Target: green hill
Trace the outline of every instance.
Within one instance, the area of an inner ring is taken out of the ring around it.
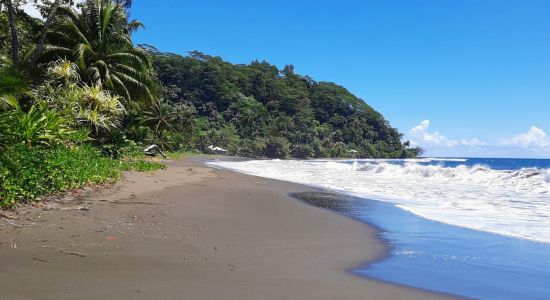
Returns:
[[[254,61],[248,65],[235,65],[221,59],[195,51],[186,56],[158,52],[153,48],[142,46],[152,55],[154,68],[163,86],[163,98],[169,102],[184,104],[195,112],[197,137],[195,146],[203,151],[209,145],[224,147],[237,155],[258,157],[348,157],[399,158],[417,156],[422,149],[408,147],[408,143],[402,143],[400,133],[377,111],[343,87],[331,82],[318,82],[309,77],[296,74],[292,65],[288,65],[282,70],[264,61]]]

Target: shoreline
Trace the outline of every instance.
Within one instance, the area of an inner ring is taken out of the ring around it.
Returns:
[[[329,194],[335,198],[346,197],[347,195],[341,193],[307,185],[302,185],[311,189],[309,191],[297,193],[289,193],[289,197],[290,197],[303,204],[313,207],[347,218],[365,225],[367,227],[374,230],[376,233],[375,238],[385,246],[378,256],[366,262],[363,262],[359,265],[348,270],[350,272],[360,266],[366,267],[371,264],[383,261],[391,257],[391,251],[395,248],[391,244],[389,240],[379,235],[385,231],[378,226],[365,221],[361,219],[327,207],[319,206],[309,203],[305,200],[300,198],[304,194]],[[312,197],[319,197],[316,195]],[[254,176],[253,174],[248,176]],[[377,278],[370,278],[373,279]]]
[[[460,204],[454,212],[451,206],[461,202],[456,193],[467,188],[437,179],[442,172],[457,176],[459,180],[472,182],[472,190],[482,190],[483,182],[473,181],[464,170],[474,170],[479,161],[473,159],[458,163],[452,159],[444,165],[438,162],[422,165],[397,162],[386,166],[382,163],[355,161],[336,162],[332,160],[302,161],[260,161],[256,160],[240,163],[216,161],[207,164],[242,173],[303,184],[325,192],[312,198],[300,199],[311,205],[329,210],[381,229],[379,236],[392,246],[391,253],[386,259],[361,265],[351,270],[353,274],[417,288],[477,299],[545,299],[550,292],[545,281],[550,274],[546,266],[550,245],[525,239],[475,229],[468,226],[459,226],[422,216],[406,206],[421,208],[452,219],[460,214]],[[500,178],[507,173],[525,175],[526,171],[507,171],[506,167],[514,165],[518,168],[524,164],[513,161],[492,162],[482,171],[490,173],[490,178]],[[479,216],[482,224],[493,224],[501,218],[488,222],[493,213],[482,210],[467,211],[462,214],[466,220],[456,219],[458,223],[467,223],[468,217]],[[535,172],[536,178],[519,179],[518,183],[538,187],[545,193],[540,172]],[[376,194],[398,195],[402,191],[417,195],[417,200],[404,198],[383,201],[384,197],[377,198]],[[502,207],[504,212],[509,211],[510,200],[506,196],[488,204],[497,209]],[[479,193],[474,192],[466,203],[486,203],[488,199],[476,197]],[[433,171],[433,175],[423,180],[423,171]],[[444,201],[436,201],[437,194],[450,197]],[[505,284],[508,282],[521,282],[521,286]],[[533,233],[540,226],[522,232]],[[499,187],[505,181],[499,180],[494,184]],[[448,188],[455,195],[442,192]],[[510,219],[511,224],[522,218]],[[545,232],[541,230],[540,234],[543,238]],[[528,192],[525,199],[531,199]],[[534,199],[545,200],[543,196]]]
[[[342,216],[344,217],[360,223],[375,230],[376,234],[373,238],[377,239],[385,245],[385,249],[381,251],[378,257],[360,263],[353,267],[346,269],[349,274],[366,279],[396,286],[397,287],[405,287],[417,290],[453,298],[454,299],[470,299],[460,295],[451,294],[440,291],[426,289],[407,285],[366,275],[360,274],[356,271],[363,269],[366,269],[373,264],[380,263],[392,257],[391,251],[395,248],[392,244],[391,246],[390,240],[379,235],[387,231],[376,225],[354,216],[328,208],[307,203],[307,202],[299,198],[299,194],[304,194],[302,193],[290,193],[288,196],[294,199],[309,206],[315,207],[327,212]],[[327,193],[331,194],[335,197],[344,197],[349,196],[344,194],[315,187],[309,187],[316,190],[314,193]],[[309,191],[304,193],[310,193]]]
[[[23,214],[21,219],[36,223],[32,226],[0,225],[0,258],[4,263],[0,278],[3,294],[10,299],[54,299],[63,298],[96,299],[101,297],[123,299],[148,299],[155,296],[164,299],[179,299],[184,295],[192,299],[256,299],[260,298],[327,299],[449,299],[456,297],[358,276],[348,271],[368,261],[372,262],[382,258],[387,249],[376,228],[328,210],[319,209],[290,197],[288,193],[312,191],[310,187],[213,168],[202,163],[200,156],[168,163],[168,169],[151,174],[128,173],[114,187],[90,192],[86,195],[60,203],[47,203],[46,207],[58,205],[60,209],[30,211]],[[74,206],[85,206],[90,210],[79,210]]]
[[[365,261],[353,267],[347,269],[347,272],[353,275],[369,280],[385,283],[399,287],[405,287],[426,292],[433,293],[455,299],[471,299],[466,296],[453,294],[442,291],[428,289],[405,284],[371,276],[361,272],[367,269],[374,264],[382,263],[387,260],[393,258],[392,251],[398,248],[391,244],[391,240],[380,235],[387,232],[387,231],[367,220],[345,213],[345,212],[309,203],[306,200],[300,199],[298,194],[304,194],[302,193],[291,193],[290,197],[309,206],[315,207],[328,212],[336,214],[363,224],[368,227],[374,229],[377,233],[377,235],[373,237],[384,243],[386,247],[384,251],[380,253],[380,257]],[[315,187],[310,187],[313,189],[318,190],[312,193],[326,194],[330,194],[332,197],[339,198],[349,197],[369,201],[377,201],[370,199],[347,195],[336,191],[326,190]]]

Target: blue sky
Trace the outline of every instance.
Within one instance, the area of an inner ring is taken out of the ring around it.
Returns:
[[[183,54],[192,49],[219,56],[232,63],[248,63],[254,59],[265,59],[280,67],[292,63],[299,73],[312,76],[319,81],[333,81],[344,86],[378,110],[408,138],[427,149],[426,155],[457,156],[550,157],[550,117],[550,17],[550,1],[519,0],[515,1],[468,0],[336,1],[225,1],[135,0],[131,16],[144,22],[147,28],[134,35],[135,42],[152,44],[161,50]]]

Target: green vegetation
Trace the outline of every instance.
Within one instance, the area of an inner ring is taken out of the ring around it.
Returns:
[[[125,11],[121,5],[111,1],[86,1],[81,13],[77,13],[73,8],[64,6],[59,8],[58,17],[54,26],[47,36],[48,44],[41,58],[42,61],[49,61],[62,57],[76,64],[81,81],[92,86],[99,86],[129,100],[149,100],[155,97],[154,90],[156,86],[149,59],[144,52],[134,48],[131,38],[131,34],[143,25],[137,20],[129,22]]]
[[[214,57],[194,51],[187,57],[157,52],[152,46],[141,46],[152,54],[155,69],[163,86],[162,97],[166,102],[187,107],[196,117],[193,128],[196,133],[191,141],[193,147],[205,152],[209,145],[220,146],[235,154],[243,156],[283,158],[357,157],[392,158],[414,157],[420,154],[421,149],[408,147],[409,143],[401,143],[402,135],[385,120],[382,115],[341,86],[327,82],[316,82],[312,78],[295,74],[293,65],[288,65],[282,71],[266,62],[255,61],[248,65],[234,65]]]
[[[19,202],[38,199],[42,196],[88,185],[113,181],[125,170],[150,171],[165,167],[161,164],[145,160],[140,150],[144,145],[157,144],[164,150],[178,152],[169,156],[176,157],[188,152],[209,152],[209,146],[225,147],[230,154],[252,157],[301,158],[324,157],[410,157],[418,155],[421,150],[401,141],[401,135],[377,112],[344,88],[332,83],[317,82],[306,76],[296,75],[291,64],[282,70],[265,62],[254,61],[249,65],[234,65],[196,51],[186,57],[162,53],[150,46],[134,47],[131,35],[143,25],[138,20],[129,20],[127,11],[131,4],[128,0],[87,0],[75,7],[71,0],[47,0],[34,3],[42,14],[42,19],[32,18],[21,9],[24,0],[0,0],[0,207],[11,207]]]
[[[20,9],[21,1],[9,0],[0,0],[0,125],[0,207],[12,207],[18,202],[36,200],[43,196],[88,185],[110,182],[118,178],[121,172],[130,170],[149,171],[165,168],[163,164],[145,160],[136,143],[126,138],[126,129],[139,126],[152,130],[156,129],[138,121],[150,112],[139,107],[148,107],[157,100],[159,84],[154,74],[150,59],[145,52],[134,47],[131,41],[131,33],[141,26],[139,22],[127,20],[126,3],[107,0],[89,0],[82,3],[79,12],[67,0],[44,1],[40,8],[46,21],[31,18]]]
[[[72,148],[60,146],[48,148],[40,147],[31,147],[21,144],[0,152],[0,207],[10,207],[17,202],[35,200],[42,196],[63,191],[82,187],[86,185],[112,182],[120,176],[121,171],[135,170],[140,171],[152,171],[165,167],[158,163],[145,161],[141,159],[115,160],[105,156],[96,148],[88,145]]]

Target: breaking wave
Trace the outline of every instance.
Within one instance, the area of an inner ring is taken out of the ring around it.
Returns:
[[[239,162],[211,162],[212,165],[254,175],[300,183],[342,192],[361,197],[391,202],[403,209],[425,218],[453,225],[505,235],[550,243],[550,169],[536,168],[523,168],[515,170],[496,170],[485,164],[460,164],[467,159],[453,159],[423,158],[421,159],[389,160],[258,160]],[[443,161],[452,162],[458,165],[452,167],[439,164]]]

